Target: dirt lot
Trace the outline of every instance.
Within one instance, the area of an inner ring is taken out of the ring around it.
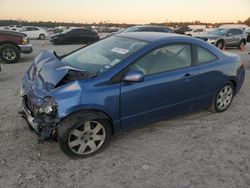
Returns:
[[[3,65],[0,74],[0,187],[103,187],[112,187],[116,188],[123,187],[170,187],[187,188],[196,187],[227,188],[250,187],[250,67],[250,55],[246,54],[250,51],[250,44],[243,53],[236,50],[228,50],[239,54],[247,66],[246,79],[243,89],[235,98],[231,106],[225,113],[215,114],[205,111],[180,116],[148,126],[113,138],[111,143],[105,151],[91,158],[80,160],[72,160],[63,154],[56,142],[46,142],[42,144],[38,144],[36,135],[28,129],[26,121],[18,115],[20,79],[34,58],[42,48],[56,49],[59,55],[81,47],[78,45],[53,46],[47,41],[32,41],[34,49],[33,53],[29,55],[23,55],[19,63],[11,65]]]

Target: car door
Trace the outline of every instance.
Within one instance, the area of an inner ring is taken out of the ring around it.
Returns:
[[[34,39],[38,38],[39,36],[38,32],[39,34],[39,29],[35,27],[29,27],[27,31],[26,32],[29,37],[29,38]]]
[[[29,38],[33,38],[31,36],[31,28],[30,27],[26,27],[22,29],[21,32],[26,34]]]
[[[234,29],[231,29],[227,31],[225,38],[226,46],[232,46],[234,43],[235,37],[234,33]]]
[[[82,42],[86,42],[87,43],[91,41],[92,35],[92,31],[91,31],[87,29],[83,29],[81,33],[81,40]]]
[[[132,83],[127,83],[125,82],[121,84],[121,101],[120,105],[121,121],[121,126],[124,128],[130,128],[138,126],[142,124],[161,119],[165,117],[181,113],[192,110],[193,102],[197,96],[196,91],[197,91],[195,78],[198,73],[197,67],[193,66],[192,49],[191,44],[174,44],[161,47],[154,50],[141,58],[128,68],[131,69],[137,69],[143,71],[145,76],[144,80],[142,82]]]
[[[66,35],[66,39],[68,43],[77,43],[81,40],[80,36],[81,32],[77,29],[75,29],[71,31]]]
[[[242,32],[240,30],[236,29],[234,29],[233,34],[234,32],[234,36],[232,45],[234,46],[238,46],[239,42],[240,41]]]

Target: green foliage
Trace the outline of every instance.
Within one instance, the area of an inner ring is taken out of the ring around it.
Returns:
[[[93,25],[98,26],[113,27],[111,26],[126,28],[132,26],[137,24],[131,24],[121,23],[121,24],[106,22],[104,21],[103,23],[102,21],[98,23],[78,23],[70,22],[72,23],[62,22],[40,21],[34,22],[36,21],[29,21],[11,20],[0,20],[0,26],[19,25],[28,26],[34,26],[47,27],[51,28],[59,26],[68,26],[83,27],[81,26],[89,27]],[[162,25],[170,27],[178,27],[182,26],[193,25],[197,24],[202,25],[212,26],[216,27],[223,24],[233,24],[233,22],[221,23],[206,23],[198,21],[186,22],[173,22],[169,21],[171,22],[159,23],[151,23],[149,24],[156,25]],[[248,24],[246,25],[250,26],[250,16],[247,20],[243,21],[239,21],[236,23],[244,24]]]

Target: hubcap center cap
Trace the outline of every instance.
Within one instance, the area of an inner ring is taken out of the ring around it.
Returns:
[[[92,135],[93,137],[93,133],[91,132],[86,132],[82,134],[80,138],[81,141],[92,140],[93,139]]]

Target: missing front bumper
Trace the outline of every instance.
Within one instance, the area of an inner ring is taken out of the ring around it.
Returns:
[[[24,99],[23,98],[21,105],[21,109],[23,117],[26,119],[31,129],[35,131],[35,132],[38,136],[39,140],[55,139],[56,133],[55,135],[57,126],[56,119],[55,120],[51,120],[51,117],[49,120],[45,118],[39,117],[40,118],[33,117],[31,112],[27,106]]]

